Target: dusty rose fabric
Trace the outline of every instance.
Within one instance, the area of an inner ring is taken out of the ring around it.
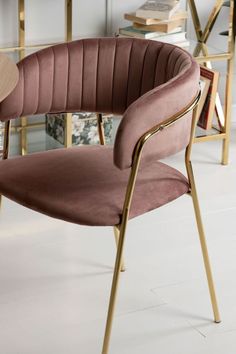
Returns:
[[[117,133],[114,151],[114,163],[121,169],[127,168],[131,166],[133,150],[138,140],[143,133],[158,123],[185,107],[193,98],[198,90],[199,70],[198,66],[187,52],[174,46],[153,41],[124,38],[102,38],[79,40],[50,47],[33,54],[18,63],[20,78],[16,88],[0,105],[0,120],[7,120],[18,116],[40,114],[51,112],[63,112],[84,111],[105,112],[124,115],[122,122]],[[163,132],[148,143],[145,149],[143,159],[150,161],[162,158],[183,149],[188,143],[191,120],[189,115],[169,130]]]
[[[9,159],[0,162],[0,193],[25,206],[47,215],[75,223],[89,225],[114,225],[119,223],[129,174],[129,169],[122,171],[113,165],[113,148],[97,146],[82,147],[56,150]],[[189,187],[186,178],[178,171],[160,162],[155,162],[139,172],[130,214],[130,218],[137,216],[159,207],[175,199],[188,191]]]
[[[19,116],[53,112],[94,111],[124,114],[117,133],[114,148],[98,147],[85,147],[41,153],[0,162],[0,193],[30,208],[51,216],[76,223],[90,225],[114,225],[120,222],[120,217],[134,149],[138,140],[147,130],[186,107],[196,95],[198,90],[199,68],[187,52],[174,46],[153,41],[124,38],[103,38],[81,40],[54,46],[35,53],[24,59],[18,64],[20,76],[19,82],[15,89],[0,105],[0,119],[4,121]],[[186,178],[177,171],[157,161],[159,159],[177,152],[188,145],[192,114],[188,114],[179,122],[154,137],[145,147],[130,215],[131,218],[161,206],[187,192],[189,187]]]
[[[159,85],[146,93],[132,103],[125,111],[117,133],[114,148],[114,162],[119,168],[124,169],[130,167],[132,163],[133,151],[140,137],[151,128],[181,111],[194,99],[199,89],[199,67],[197,63],[193,61],[189,54],[180,49],[164,45],[160,51],[157,62],[157,76],[156,80]],[[142,161],[146,163],[161,159],[178,152],[185,148],[188,144],[190,135],[192,112],[183,118],[171,127],[158,134],[147,142],[143,152]]]

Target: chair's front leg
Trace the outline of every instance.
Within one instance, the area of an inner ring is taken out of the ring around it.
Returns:
[[[114,226],[114,232],[115,240],[117,248],[118,248],[120,234],[120,230],[119,225],[115,225],[117,226]],[[121,272],[124,272],[126,270],[125,267],[124,260],[122,257],[121,266]]]
[[[120,228],[118,245],[116,258],[114,271],[111,291],[109,305],[105,332],[104,339],[103,343],[102,354],[108,354],[112,326],[114,313],[115,305],[117,294],[118,284],[121,271],[123,250],[125,237],[126,225],[127,222],[124,222]]]
[[[196,219],[199,235],[200,241],[206,272],[208,283],[211,300],[214,315],[214,319],[216,323],[220,323],[221,322],[216,296],[215,288],[211,269],[210,263],[207,246],[205,236],[199,205],[196,189],[192,167],[190,160],[187,165],[187,167],[190,183],[191,189],[191,193]]]

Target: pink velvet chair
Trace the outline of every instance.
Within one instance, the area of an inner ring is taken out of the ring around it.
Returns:
[[[106,354],[108,349],[118,282],[122,265],[122,257],[126,227],[128,220],[157,208],[187,193],[192,197],[198,227],[214,314],[215,322],[220,322],[213,282],[200,213],[190,158],[196,122],[195,114],[199,93],[199,67],[189,54],[178,47],[153,41],[122,38],[102,38],[81,40],[54,46],[40,51],[27,57],[18,63],[20,78],[16,88],[0,105],[0,119],[6,122],[5,138],[8,142],[10,120],[20,116],[50,113],[83,111],[109,113],[123,116],[117,132],[114,147],[98,145],[56,150],[7,159],[8,146],[0,165],[0,193],[14,201],[22,205],[49,216],[78,224],[96,226],[113,226],[118,240],[118,246],[105,334],[102,353]],[[187,177],[159,160],[176,153],[186,148],[185,162],[187,170]]]

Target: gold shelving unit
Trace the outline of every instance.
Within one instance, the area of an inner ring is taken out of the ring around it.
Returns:
[[[19,60],[23,59],[29,50],[40,49],[56,43],[48,43],[37,45],[25,45],[25,0],[18,0],[18,46],[1,48],[0,49],[1,52],[18,52],[18,56]],[[11,128],[20,133],[21,154],[24,155],[27,153],[27,130],[44,126],[44,123],[28,123],[27,117],[20,117],[20,124],[21,125]],[[64,5],[65,9],[65,41],[69,41],[72,40],[72,0],[66,0]],[[71,145],[71,135],[69,131],[69,127],[71,127],[71,114],[68,113],[66,119],[66,145],[67,147]]]
[[[234,4],[234,0],[225,1],[221,0],[216,0],[204,29],[202,29],[195,0],[188,0],[188,2],[196,35],[197,41],[193,47],[192,53],[196,60],[200,63],[211,68],[211,61],[227,61],[227,68],[225,89],[224,110],[223,124],[213,133],[212,131],[203,135],[195,137],[195,142],[200,142],[216,140],[222,140],[222,158],[221,160],[223,165],[227,165],[229,158],[230,129],[231,125],[232,90],[232,86],[234,62],[236,17],[236,9]],[[216,21],[223,6],[229,6],[228,33],[228,39],[227,50],[224,52],[211,48],[206,44]],[[216,108],[220,104],[219,100],[216,104]]]

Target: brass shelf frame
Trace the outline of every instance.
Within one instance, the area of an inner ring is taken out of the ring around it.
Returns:
[[[19,51],[19,61],[25,57],[25,49],[32,49],[36,48],[40,49],[57,43],[46,43],[38,45],[26,45],[25,42],[25,0],[18,0],[18,46],[0,48],[0,52]],[[20,125],[12,128],[13,131],[20,132],[21,155],[25,155],[27,152],[27,129],[38,128],[44,126],[44,123],[28,123],[27,117],[20,117]],[[65,0],[65,6],[64,4],[65,12],[65,41],[72,41],[72,12],[73,0]],[[66,142],[65,146],[67,147],[71,145],[71,132],[68,131],[71,126],[71,114],[67,114],[66,119]]]
[[[195,31],[198,42],[193,53],[196,61],[205,65],[211,68],[211,61],[218,61],[227,60],[227,68],[225,89],[224,110],[224,124],[220,131],[214,135],[196,136],[193,142],[200,142],[218,140],[222,140],[222,157],[221,161],[223,165],[227,165],[229,161],[229,154],[230,132],[232,107],[232,87],[234,63],[236,17],[236,8],[233,0],[230,0],[228,31],[228,48],[227,52],[218,54],[209,54],[207,48],[206,44],[209,37],[219,14],[224,4],[225,0],[216,0],[204,29],[202,29],[195,0],[188,0],[187,2],[189,6]]]

